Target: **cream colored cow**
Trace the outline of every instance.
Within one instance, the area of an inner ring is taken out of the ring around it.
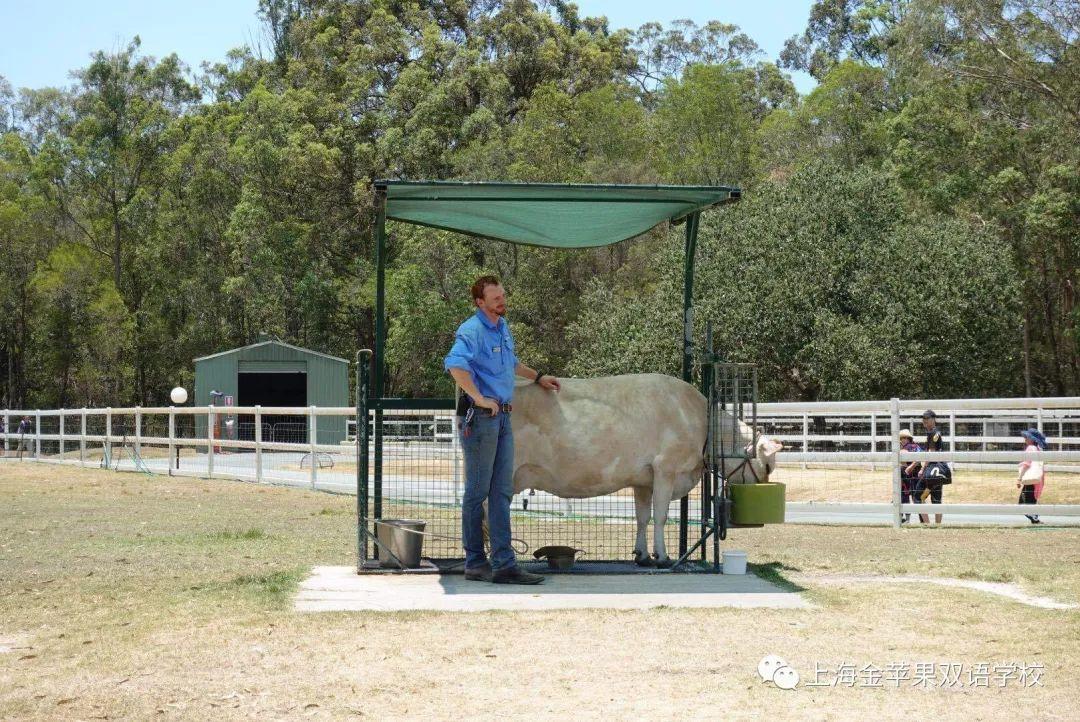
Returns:
[[[512,417],[515,445],[514,490],[539,489],[564,498],[589,498],[632,487],[635,499],[637,534],[634,555],[640,565],[669,564],[663,536],[670,502],[687,494],[701,480],[707,431],[707,401],[696,388],[674,377],[654,373],[583,379],[559,379],[562,388],[558,393],[546,391],[529,382],[516,386]],[[752,450],[753,436],[751,429],[739,421],[736,448],[726,450],[726,470],[735,484],[767,480],[780,445],[762,436]],[[648,555],[646,532],[651,513],[654,523],[654,563]],[[730,417],[724,418],[729,432],[720,438],[731,439]],[[744,463],[748,451],[755,453]]]

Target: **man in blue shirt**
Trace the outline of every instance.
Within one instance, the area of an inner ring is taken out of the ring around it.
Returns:
[[[459,426],[465,462],[465,491],[462,504],[462,536],[466,554],[465,579],[518,584],[538,584],[544,577],[521,570],[511,546],[510,505],[513,493],[513,467],[514,447],[510,417],[515,375],[532,380],[548,390],[557,392],[560,387],[557,379],[521,364],[515,355],[513,338],[505,319],[506,307],[505,291],[496,276],[482,276],[472,285],[471,292],[477,311],[457,328],[454,344],[443,364],[467,397],[464,407],[459,405]],[[488,519],[491,559],[489,564],[484,548],[483,529],[483,503],[488,502]]]

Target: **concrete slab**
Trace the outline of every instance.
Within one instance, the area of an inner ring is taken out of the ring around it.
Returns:
[[[319,566],[303,583],[295,601],[295,610],[307,612],[338,611],[396,611],[419,610],[469,612],[494,610],[625,609],[643,609],[661,606],[684,608],[776,608],[797,609],[811,607],[799,593],[787,591],[752,574],[733,576],[701,574],[663,574],[624,576],[602,575],[551,575],[542,585],[526,587],[467,581],[460,575],[358,575],[353,567]]]

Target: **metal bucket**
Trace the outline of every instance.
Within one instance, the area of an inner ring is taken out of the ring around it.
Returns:
[[[394,557],[400,560],[402,568],[415,568],[420,566],[424,530],[427,522],[421,520],[395,519],[375,520],[377,538],[382,548],[379,554],[381,562],[380,566],[386,568],[400,568]],[[386,549],[394,556],[387,554]]]

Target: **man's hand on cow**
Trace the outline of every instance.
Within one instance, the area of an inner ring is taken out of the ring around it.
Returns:
[[[542,388],[549,390],[559,391],[561,387],[556,377],[547,375],[543,375],[538,383]]]

